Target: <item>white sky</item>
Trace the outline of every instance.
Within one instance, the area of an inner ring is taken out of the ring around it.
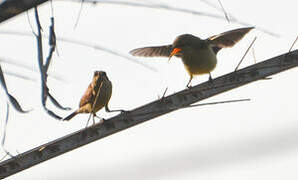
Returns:
[[[206,179],[210,180],[215,179],[297,179],[298,146],[297,77],[298,72],[296,68],[274,76],[270,81],[259,81],[209,99],[203,102],[209,102],[242,98],[252,98],[249,102],[209,106],[180,110],[142,124],[70,152],[26,170],[8,178],[14,180],[51,179],[60,180],[69,179],[78,180],[83,178],[112,180],[125,179]],[[66,1],[53,1],[57,36],[85,41],[112,48],[126,54],[132,49],[144,46],[170,44],[179,34],[190,33],[203,38],[243,26],[222,20],[171,11],[108,4],[84,5],[78,28],[74,27],[80,4]],[[139,61],[156,68],[159,72],[153,72],[123,58],[89,48],[58,41],[59,58],[55,53],[49,74],[61,76],[67,82],[59,82],[49,77],[48,84],[51,92],[61,104],[77,109],[79,100],[90,82],[94,70],[105,70],[113,84],[113,94],[110,104],[111,109],[122,108],[129,110],[154,100],[169,86],[168,95],[184,89],[189,78],[180,60],[174,57],[169,64],[166,58],[139,58]],[[278,1],[232,1],[222,0],[225,9],[240,20],[266,29],[281,35],[279,39],[255,30],[251,32],[233,48],[222,50],[218,55],[218,65],[212,74],[214,78],[232,71],[255,36],[258,37],[254,47],[258,62],[288,51],[297,34],[297,1],[290,0]],[[80,129],[85,126],[88,115],[79,115],[69,122],[60,122],[48,116],[42,109],[40,101],[40,86],[38,74],[4,63],[0,63],[4,71],[10,71],[36,78],[38,82],[31,82],[6,75],[8,89],[19,101],[24,109],[35,109],[27,114],[20,114],[11,109],[6,142],[6,148],[15,155],[17,151],[22,152]],[[1,57],[12,58],[37,69],[36,40],[32,37],[13,36],[0,33],[0,41]],[[147,2],[159,2],[176,7],[223,15],[223,13],[209,7],[200,1],[169,1],[152,1]],[[0,30],[18,30],[31,32],[25,13],[0,25]],[[44,31],[47,32],[50,19],[50,4],[46,3],[39,10]],[[2,130],[5,117],[5,99],[1,95],[0,106],[3,110],[0,116]],[[241,67],[251,65],[254,61],[250,52]],[[193,81],[194,85],[208,80],[208,75],[198,77]],[[63,116],[67,115],[71,112],[61,111],[50,105],[51,109]],[[101,110],[100,116],[107,118],[115,114],[108,114]],[[35,26],[33,12],[29,12],[31,23]],[[217,0],[212,0],[211,3],[218,4]],[[45,56],[49,50],[45,47]]]

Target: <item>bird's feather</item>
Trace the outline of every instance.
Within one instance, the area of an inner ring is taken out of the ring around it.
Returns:
[[[151,57],[169,57],[173,48],[172,49],[172,45],[168,45],[164,46],[156,46],[148,47],[138,48],[131,51],[129,52],[134,56]]]
[[[220,48],[231,47],[237,43],[237,42],[243,38],[245,34],[246,34],[255,27],[248,27],[246,28],[242,28],[229,31],[221,33],[221,34],[216,35],[212,36],[207,39],[212,46],[218,47]]]

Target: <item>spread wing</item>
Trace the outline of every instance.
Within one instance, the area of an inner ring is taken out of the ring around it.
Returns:
[[[222,34],[215,35],[208,38],[207,41],[212,45],[220,48],[231,47],[234,45],[245,36],[248,32],[254,28],[255,27],[249,27],[245,28],[242,28],[229,31],[221,33]]]
[[[171,53],[172,49],[172,45],[167,45],[165,46],[156,46],[148,47],[138,48],[130,51],[129,53],[133,55],[134,56],[151,57],[169,57]]]

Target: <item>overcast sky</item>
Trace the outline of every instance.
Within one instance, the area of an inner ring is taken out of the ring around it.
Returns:
[[[67,153],[7,178],[14,180],[50,179],[61,180],[69,179],[78,180],[83,178],[112,180],[125,179],[184,179],[228,179],[297,179],[298,147],[298,101],[297,68],[272,76],[273,80],[259,81],[203,101],[209,102],[245,98],[252,99],[248,102],[199,107],[180,110],[155,119]],[[67,1],[53,1],[56,36],[89,43],[112,49],[127,56],[129,51],[137,47],[170,44],[180,34],[189,33],[204,38],[226,31],[245,26],[233,22],[229,23],[225,20],[166,10],[101,3],[95,5],[84,4],[78,26],[73,28],[80,8],[79,3]],[[156,69],[155,71],[121,57],[91,48],[59,41],[57,44],[59,55],[55,54],[50,68],[48,84],[51,92],[62,105],[76,109],[80,99],[91,80],[95,70],[105,70],[113,85],[113,93],[110,103],[110,109],[122,108],[129,110],[157,99],[167,87],[170,94],[184,89],[189,78],[180,59],[174,58],[168,63],[167,58],[137,58],[138,61]],[[13,154],[25,151],[85,127],[88,115],[79,115],[69,122],[61,122],[50,117],[42,110],[40,98],[40,83],[37,63],[36,40],[32,37],[2,34],[5,30],[32,32],[25,12],[15,18],[0,24],[0,59],[11,59],[37,70],[33,72],[1,61],[2,69],[7,72],[13,72],[31,77],[37,81],[30,81],[6,75],[7,88],[17,98],[24,109],[34,109],[29,114],[20,114],[11,108],[5,147]],[[257,36],[254,47],[257,63],[288,51],[298,32],[297,15],[297,2],[292,0],[276,1],[232,1],[222,0],[225,9],[240,21],[278,34],[279,38],[267,34],[257,29],[251,32],[233,48],[225,49],[218,53],[218,65],[212,73],[214,78],[233,71],[252,40]],[[174,7],[214,14],[224,17],[223,13],[198,0],[187,1],[179,0],[171,0],[126,1],[127,2],[158,3]],[[40,17],[44,32],[47,33],[51,15],[50,2],[39,7]],[[4,125],[6,104],[2,91],[0,103],[1,110],[0,119],[1,133]],[[240,67],[244,67],[255,63],[250,51]],[[195,77],[192,83],[194,85],[208,80],[208,75]],[[49,103],[49,108],[64,117],[71,112],[58,110]],[[118,113],[107,113],[103,110],[98,113],[101,117],[108,118]],[[31,9],[28,16],[35,30],[34,16]],[[211,4],[219,5],[217,0],[209,0]],[[45,39],[44,54],[48,52]],[[5,155],[1,150],[0,155]],[[60,80],[54,79],[58,76]]]

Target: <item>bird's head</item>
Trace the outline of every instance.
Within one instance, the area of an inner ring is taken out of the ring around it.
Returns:
[[[201,39],[197,37],[190,34],[184,34],[179,36],[174,40],[173,44],[173,48],[169,57],[169,61],[172,56],[182,57],[180,56],[184,55],[182,54],[194,48],[191,47],[199,43],[200,43]]]
[[[106,72],[102,71],[95,71],[94,74],[93,78],[95,82],[96,81],[97,81],[101,79],[106,78],[107,80],[107,77]]]
[[[106,73],[103,71],[95,71],[94,74],[94,76],[106,76]]]

